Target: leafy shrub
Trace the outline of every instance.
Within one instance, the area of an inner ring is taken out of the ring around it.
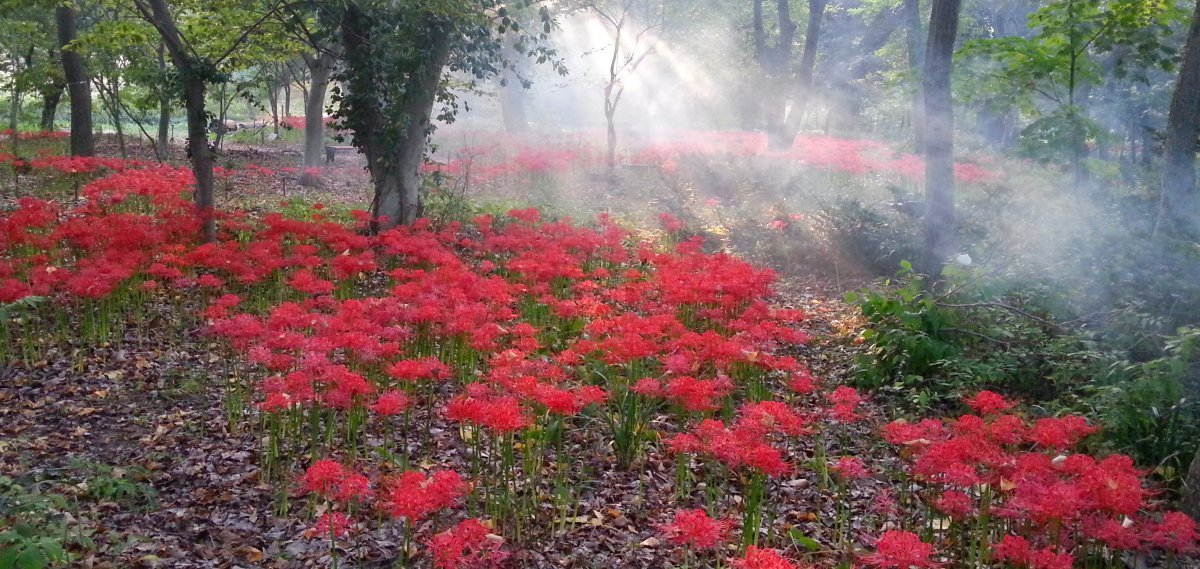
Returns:
[[[897,281],[884,281],[879,289],[847,294],[846,301],[857,304],[869,324],[860,337],[870,345],[857,362],[856,382],[859,386],[897,393],[918,407],[934,406],[957,398],[962,392],[987,388],[1032,401],[1044,402],[1073,397],[1098,372],[1113,361],[1084,336],[1048,320],[1048,311],[1033,300],[1048,297],[1043,291],[1012,291],[1006,287],[990,288],[983,279],[958,266],[947,267],[947,276],[951,277],[948,293],[929,289],[924,276],[912,274],[911,264],[905,262]]]
[[[66,514],[69,508],[68,500],[60,494],[41,492],[38,485],[27,486],[7,477],[0,476],[0,549],[0,569],[41,569],[47,567],[66,566],[71,558],[64,547],[71,539],[71,525]]]
[[[1113,372],[1104,385],[1099,386],[1096,401],[1096,413],[1104,420],[1107,443],[1117,450],[1130,455],[1140,464],[1152,468],[1159,477],[1169,482],[1176,480],[1185,473],[1194,456],[1200,437],[1200,387],[1197,383],[1200,370],[1200,329],[1186,328],[1165,342],[1165,356],[1142,363],[1120,362],[1113,366]]]

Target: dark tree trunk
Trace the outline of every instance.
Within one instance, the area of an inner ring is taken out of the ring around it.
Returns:
[[[753,5],[754,15],[754,23],[755,59],[758,64],[760,76],[756,96],[759,109],[761,124],[766,127],[769,135],[778,132],[787,119],[786,108],[793,45],[798,27],[791,17],[790,0],[776,0],[776,16],[778,28],[778,39],[774,45],[768,45],[764,13],[763,0],[755,0]]]
[[[403,90],[401,113],[407,118],[400,141],[390,141],[382,136],[382,113],[378,105],[363,104],[348,121],[354,130],[355,144],[366,156],[374,187],[371,230],[378,232],[402,224],[408,225],[415,222],[420,212],[419,171],[425,152],[434,107],[443,69],[450,59],[451,39],[447,33],[432,34],[429,45],[425,46],[426,60],[409,74]],[[368,18],[356,3],[347,1],[340,25],[342,42],[347,69],[348,85],[352,97],[355,86],[378,85],[376,71],[367,64],[357,68],[354,63],[371,61],[372,40]],[[430,20],[429,27],[439,27]]]
[[[1200,133],[1200,4],[1197,4],[1187,39],[1178,79],[1169,112],[1164,141],[1164,166],[1162,176],[1162,186],[1156,231],[1161,230],[1171,233],[1195,235],[1200,227],[1197,223],[1196,177],[1195,166],[1197,138]]]
[[[80,55],[72,49],[65,47],[76,38],[75,9],[69,5],[60,5],[55,10],[59,47],[71,105],[71,122],[70,137],[71,155],[76,156],[94,156],[94,137],[92,127],[92,103],[89,78]]]
[[[167,88],[160,84],[158,88],[159,114],[158,128],[156,144],[159,150],[158,155],[166,158],[170,156],[169,147],[170,142],[171,100]],[[165,46],[160,42],[157,52],[159,74],[165,80],[167,69],[165,58]]]
[[[1196,520],[1200,520],[1200,448],[1198,448],[1194,459],[1191,464],[1185,480],[1185,484],[1184,493],[1181,502],[1180,510]]]
[[[188,146],[196,182],[195,200],[198,211],[203,221],[203,237],[206,242],[215,241],[215,227],[213,218],[214,200],[213,156],[208,144],[207,129],[207,113],[205,109],[205,98],[206,84],[201,78],[195,77],[184,82],[184,98],[188,127]]]
[[[165,0],[147,0],[151,9],[146,10],[139,0],[137,7],[159,32],[181,78],[188,128],[188,148],[196,183],[194,196],[198,214],[202,221],[202,238],[207,242],[213,242],[216,237],[214,218],[213,171],[213,157],[208,145],[207,132],[207,115],[205,107],[206,81],[201,71],[202,63],[194,59],[180,35]]]
[[[809,13],[804,46],[792,103],[779,130],[774,131],[770,141],[771,148],[784,149],[790,148],[801,126],[804,114],[813,94],[812,83],[823,17],[827,0],[808,0]]]
[[[47,90],[43,91],[42,112],[39,126],[42,131],[50,131],[54,129],[57,110],[66,86],[65,82],[52,84]]]
[[[919,81],[923,74],[924,55],[921,29],[922,25],[920,7],[920,0],[903,0],[902,8],[906,30],[906,45],[910,68],[914,81]],[[919,83],[914,86],[911,103],[910,119],[913,127],[914,150],[919,154],[923,152],[924,146],[924,103]]]
[[[924,220],[924,245],[919,269],[924,273],[936,276],[940,271],[941,263],[953,252],[955,215],[954,208],[953,110],[950,80],[953,53],[961,4],[961,0],[934,0],[926,54],[923,86],[925,105],[926,212]]]
[[[309,92],[305,101],[305,141],[303,162],[305,167],[319,167],[322,163],[324,152],[324,112],[326,92],[332,70],[333,57],[326,53],[322,53],[317,56],[303,55],[310,77]],[[315,186],[318,178],[306,172],[301,175],[301,184]]]
[[[412,225],[418,218],[421,210],[419,170],[424,158],[436,95],[441,79],[442,70],[449,61],[450,43],[448,37],[438,37],[436,45],[430,46],[431,60],[410,76],[406,85],[403,105],[404,113],[409,119],[404,130],[403,141],[391,152],[390,161],[391,167],[384,168],[384,176],[378,176],[373,168],[376,193],[372,206],[373,217],[387,219],[378,223],[377,229],[387,229],[397,224]]]
[[[283,113],[286,118],[291,116],[290,108],[291,94],[291,87],[290,82],[285,81],[282,87],[283,88],[284,96]],[[278,133],[278,127],[275,132]]]

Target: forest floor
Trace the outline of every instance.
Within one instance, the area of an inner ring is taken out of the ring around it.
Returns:
[[[158,306],[141,337],[131,333],[107,345],[76,345],[52,351],[29,369],[12,365],[0,369],[0,477],[38,481],[32,493],[63,496],[67,501],[66,539],[79,567],[307,567],[329,565],[329,541],[314,537],[306,518],[275,515],[272,486],[260,478],[261,432],[242,417],[231,420],[224,403],[224,380],[245,371],[238,357],[198,327],[182,327],[169,306]],[[657,525],[668,520],[648,517],[648,512],[667,512],[669,504],[646,504],[646,497],[669,497],[672,464],[646,460],[633,472],[614,472],[604,456],[595,456],[590,471],[605,473],[605,480],[581,496],[576,520],[548,539],[510,546],[516,567],[671,567],[665,547],[659,547]],[[837,281],[820,274],[781,274],[776,304],[805,310],[812,344],[794,347],[816,376],[834,385],[846,378],[858,347],[854,342],[860,324],[853,309],[841,301],[844,291],[865,285],[865,281]],[[370,190],[358,156],[340,156],[336,164],[322,171],[323,188],[303,188],[290,176],[218,182],[218,202],[261,211],[276,209],[282,200],[364,205]],[[802,475],[782,485],[789,494],[783,524],[821,542],[837,504],[815,493],[810,475]],[[363,567],[389,567],[397,564],[396,534],[379,531],[358,536],[350,546]],[[226,154],[224,166],[253,164],[283,170],[296,161],[292,153],[233,146]],[[839,449],[841,454],[895,461],[890,451],[867,447]],[[883,409],[867,407],[861,430],[875,429],[885,420]],[[853,508],[866,508],[870,487],[854,491]],[[449,436],[454,427],[436,422],[432,431]],[[116,154],[107,142],[101,152]]]
[[[146,338],[130,337],[106,346],[73,346],[70,353],[53,353],[30,369],[8,367],[0,379],[0,477],[44,480],[40,492],[61,494],[72,500],[73,532],[94,543],[77,547],[79,567],[308,567],[329,565],[328,542],[313,536],[306,519],[274,515],[272,487],[260,479],[260,432],[243,422],[231,424],[223,404],[223,379],[239,372],[239,365],[225,346],[209,340],[200,330],[173,327],[165,306],[146,329],[157,331]],[[581,521],[547,541],[519,545],[514,554],[517,567],[671,567],[654,547],[659,519],[646,518],[645,513],[667,511],[667,506],[642,503],[643,496],[668,496],[673,463],[642,463],[642,472],[614,474],[602,456],[586,468],[613,475],[578,505]],[[815,341],[799,348],[815,375],[835,384],[845,377],[857,347],[852,343],[856,316],[830,282],[810,277],[781,279],[777,303],[804,309],[809,316],[805,326]],[[786,520],[817,541],[836,505],[807,492],[812,478],[798,477],[787,487],[797,492]],[[391,567],[397,547],[394,534],[358,535],[354,546],[372,566]],[[865,430],[884,421],[882,410],[868,407]],[[878,454],[878,449],[845,448],[846,455]],[[453,427],[437,423],[433,430],[449,436]]]

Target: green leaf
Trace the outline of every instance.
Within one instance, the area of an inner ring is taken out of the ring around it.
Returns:
[[[810,551],[814,552],[822,550],[820,543],[806,536],[797,528],[791,528],[788,533],[793,542],[804,547]]]

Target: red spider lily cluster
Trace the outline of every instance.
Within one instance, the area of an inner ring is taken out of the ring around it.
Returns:
[[[880,141],[809,135],[797,136],[791,148],[784,150],[769,150],[766,134],[746,131],[681,131],[669,137],[646,141],[634,141],[623,160],[633,164],[654,166],[667,175],[675,175],[682,160],[701,158],[722,158],[745,159],[756,157],[783,164],[796,164],[853,175],[877,174],[901,181],[920,183],[924,180],[924,160],[916,154],[897,153]],[[533,176],[563,173],[605,164],[604,149],[589,141],[602,140],[604,136],[589,138],[585,136],[575,137],[551,144],[507,139],[502,140],[490,133],[472,133],[471,138],[496,141],[464,147],[458,151],[456,158],[445,163],[430,163],[424,169],[425,173],[438,172],[458,177],[470,174],[473,180],[484,184],[496,181],[512,181]],[[998,178],[996,173],[974,163],[960,163],[955,166],[956,179],[965,184],[987,183]]]
[[[1157,516],[1148,513],[1150,493],[1131,459],[1120,454],[1100,458],[1072,452],[1082,439],[1098,431],[1079,416],[1037,419],[1034,423],[1007,412],[1013,405],[995,393],[983,392],[966,401],[978,413],[949,420],[928,419],[915,424],[897,420],[884,428],[884,437],[893,444],[901,445],[912,461],[911,473],[929,487],[934,507],[954,520],[989,515],[1004,521],[996,526],[1005,530],[993,539],[993,556],[1020,566],[1041,567],[1070,567],[1073,560],[1155,547],[1175,555],[1195,553],[1198,535],[1195,522],[1178,512]]]
[[[794,567],[760,514],[789,477],[803,476],[808,465],[835,473],[845,484],[874,475],[875,468],[858,458],[825,459],[826,443],[866,419],[862,394],[844,385],[823,390],[804,363],[784,350],[807,341],[801,312],[769,305],[774,274],[728,255],[703,253],[696,239],[683,239],[670,251],[642,241],[604,216],[591,227],[543,219],[536,209],[436,227],[425,221],[368,237],[356,226],[270,214],[253,221],[239,212],[212,212],[221,226],[216,242],[199,244],[200,215],[187,198],[192,176],[184,169],[116,166],[82,188],[83,200],[72,208],[26,197],[0,218],[0,303],[39,295],[54,299],[51,310],[73,310],[99,303],[119,312],[165,290],[194,292],[207,333],[226,342],[253,371],[255,410],[264,430],[266,476],[324,506],[312,535],[340,539],[369,524],[393,524],[427,544],[427,558],[435,567],[480,567],[504,564],[509,544],[544,536],[548,489],[578,486],[580,451],[632,470],[642,457],[676,455],[680,488],[696,473],[738,500],[716,496],[716,507],[741,513],[744,551],[732,564],[748,568]],[[969,557],[972,544],[987,558],[1036,569],[1055,568],[1132,551],[1186,555],[1196,551],[1196,523],[1181,514],[1155,512],[1141,472],[1124,456],[1093,457],[1071,451],[1096,429],[1077,416],[1026,420],[1002,397],[984,391],[966,402],[976,412],[956,419],[890,423],[882,432],[910,460],[906,471],[931,506],[955,528],[981,516],[993,520],[983,540],[957,534],[925,539],[901,530],[883,532],[860,562],[877,567],[931,567]],[[659,528],[680,551],[721,550],[733,526],[687,504]],[[901,507],[878,496],[879,509]]]
[[[18,140],[33,140],[56,139],[68,138],[71,134],[66,131],[18,131],[16,134]],[[7,138],[12,138],[14,133],[12,129],[6,129],[0,132],[0,137]]]

